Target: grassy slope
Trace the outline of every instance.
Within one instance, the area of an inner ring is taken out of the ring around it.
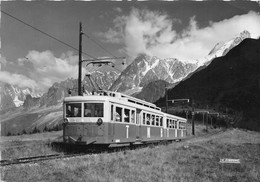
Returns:
[[[2,179],[6,181],[146,181],[238,181],[258,181],[260,174],[260,133],[240,130],[236,129],[232,129],[214,136],[194,138],[190,140],[163,146],[150,147],[146,148],[129,151],[124,151],[116,153],[93,155],[83,157],[60,160],[56,160],[48,161],[37,164],[31,164],[19,165],[8,167],[2,169],[3,174]],[[241,159],[241,164],[224,164],[223,166],[218,162],[223,158]]]
[[[21,132],[25,129],[27,133],[32,131],[33,130],[35,126],[41,130],[46,126],[46,127],[50,128],[57,124],[61,122],[62,118],[62,108],[61,104],[56,106],[46,107],[29,110],[29,111],[18,109],[12,112],[12,111],[6,113],[0,117],[1,121],[1,132],[2,136],[6,136],[9,131],[12,134],[23,133]]]

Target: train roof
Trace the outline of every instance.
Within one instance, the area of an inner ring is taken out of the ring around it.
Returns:
[[[171,118],[179,120],[183,120],[187,121],[187,119],[185,118],[174,115],[165,113],[165,116]]]
[[[111,98],[113,98],[119,100],[124,100],[124,101],[147,107],[161,111],[161,108],[157,107],[155,104],[139,99],[129,96],[128,95],[117,92],[105,91],[99,91],[99,92],[93,95],[89,95],[77,96],[66,97],[64,98],[64,102],[73,102],[78,101],[95,100],[111,100]]]

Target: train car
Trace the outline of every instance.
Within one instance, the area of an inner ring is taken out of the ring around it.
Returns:
[[[83,145],[95,144],[96,145],[104,145],[137,144],[167,140],[172,140],[184,138],[186,135],[186,119],[168,114],[162,112],[160,108],[153,104],[130,96],[115,92],[104,91],[100,91],[94,95],[74,96],[64,98],[63,106],[64,112],[63,135],[63,142],[68,143]]]

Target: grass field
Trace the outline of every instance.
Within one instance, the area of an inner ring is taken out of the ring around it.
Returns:
[[[61,137],[62,135],[62,131],[57,131],[59,132],[49,132],[43,133],[31,134],[16,136],[8,136],[1,137],[0,142],[1,150],[0,148],[1,154],[1,158],[4,159],[10,159],[35,156],[53,154],[57,151],[53,151],[50,145],[52,141]]]
[[[168,145],[150,146],[150,147],[113,153],[94,154],[88,156],[58,160],[45,161],[37,164],[29,164],[17,165],[1,168],[2,180],[7,181],[85,181],[109,181],[113,182],[136,181],[156,181],[160,182],[175,181],[235,181],[258,181],[260,178],[260,133],[235,129],[230,129],[210,137],[196,137],[186,141],[180,142],[175,142]],[[241,164],[221,164],[219,160],[225,158],[240,159]]]

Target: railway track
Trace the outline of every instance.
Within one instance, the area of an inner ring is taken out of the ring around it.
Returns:
[[[85,153],[62,154],[59,153],[55,154],[47,155],[31,157],[20,158],[5,160],[1,160],[0,162],[0,166],[6,166],[18,164],[33,163],[37,163],[37,162],[50,160],[59,159],[69,158],[87,155],[93,154],[100,153],[105,150],[100,150],[93,151],[93,149],[88,150],[83,152]],[[181,140],[184,141],[188,141],[192,139],[207,138],[211,136],[216,135],[225,131],[222,130],[218,130],[220,131],[216,131],[197,136],[189,136],[186,138]],[[111,149],[111,148],[105,151],[108,152],[113,152],[122,151],[122,149],[129,149],[129,147],[116,147],[118,148]],[[146,146],[148,145],[143,145]]]
[[[78,156],[83,155],[87,155],[85,154],[52,154],[50,155],[45,155],[41,156],[29,157],[13,159],[5,160],[1,160],[0,163],[1,166],[5,166],[17,164],[33,163],[37,163],[37,162],[49,160],[56,159],[69,158]]]

